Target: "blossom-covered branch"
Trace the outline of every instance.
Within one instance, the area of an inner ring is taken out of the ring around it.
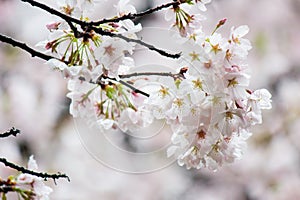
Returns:
[[[179,1],[175,1],[165,4],[163,4],[154,8],[151,8],[145,11],[138,13],[133,13],[135,14],[129,13],[124,15],[120,17],[116,17],[108,19],[103,19],[98,21],[92,22],[94,21],[89,22],[90,25],[95,25],[95,26],[106,23],[110,23],[117,22],[128,19],[136,19],[136,18],[145,16],[153,13],[163,9],[163,8],[167,8],[172,6],[176,6],[180,5],[181,2]]]
[[[0,133],[0,138],[4,138],[12,135],[16,137],[18,133],[19,135],[20,131],[20,130],[13,127],[11,129],[1,134]]]
[[[43,182],[50,178],[56,183],[56,179],[64,178],[70,181],[69,177],[65,174],[58,173],[52,174],[41,172],[37,172],[38,166],[32,155],[30,157],[28,163],[27,168],[18,165],[8,161],[5,157],[0,157],[0,162],[4,164],[5,166],[15,170],[22,172],[15,176],[12,175],[7,178],[7,180],[3,180],[0,176],[0,194],[2,197],[2,199],[7,199],[6,194],[10,192],[18,194],[18,199],[28,200],[35,199],[48,199],[49,194],[52,192],[52,188],[48,187]],[[10,130],[0,134],[0,137],[7,137],[11,135],[15,136],[21,132],[17,129],[13,127]]]
[[[85,35],[83,34],[79,34],[79,33],[76,28],[72,23],[73,22],[80,25],[83,30],[93,30],[97,33],[101,35],[105,35],[107,36],[120,38],[128,42],[133,42],[141,45],[146,47],[151,50],[155,51],[164,56],[172,58],[178,58],[180,57],[180,53],[174,54],[169,53],[143,41],[139,39],[136,39],[130,38],[120,34],[115,34],[111,32],[107,31],[102,30],[104,29],[98,28],[93,26],[93,23],[89,23],[69,16],[54,9],[44,4],[37,2],[33,0],[21,0],[21,1],[30,3],[31,5],[42,9],[65,20],[69,25],[72,30],[74,31],[75,37],[82,37]],[[157,8],[152,11],[147,11],[146,14],[150,14],[150,13],[161,9],[166,6],[160,6],[162,7]],[[167,5],[167,6],[174,5],[179,4],[177,3],[171,3]],[[135,18],[141,15],[136,15],[138,16],[132,17]]]
[[[46,179],[50,178],[54,180],[61,178],[66,178],[69,182],[70,180],[70,178],[65,174],[58,173],[56,174],[50,174],[42,172],[36,172],[25,168],[21,166],[19,166],[13,163],[8,161],[4,158],[1,157],[0,160],[0,162],[4,164],[6,166],[16,170],[25,174],[28,174]]]

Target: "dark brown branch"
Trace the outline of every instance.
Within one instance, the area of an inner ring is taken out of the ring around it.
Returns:
[[[1,41],[8,44],[12,45],[14,47],[18,47],[22,49],[31,54],[32,57],[38,57],[45,60],[49,60],[54,58],[57,59],[57,58],[47,55],[35,50],[32,48],[26,45],[26,44],[19,41],[13,39],[7,36],[0,34],[0,41]]]
[[[160,76],[173,77],[171,78],[176,79],[180,78],[185,79],[184,73],[185,74],[188,70],[188,68],[186,67],[184,67],[180,69],[179,73],[174,73],[176,74],[169,72],[135,72],[130,74],[120,75],[119,74],[119,78],[125,78],[123,79],[139,76]]]
[[[12,135],[16,137],[16,135],[20,133],[20,130],[19,129],[15,129],[13,126],[11,129],[1,134],[0,133],[0,138],[4,138]]]
[[[6,166],[16,170],[20,172],[33,175],[39,177],[44,178],[45,180],[49,178],[53,179],[55,181],[57,179],[61,178],[65,178],[69,181],[70,181],[69,177],[65,174],[59,174],[61,173],[54,174],[50,174],[42,172],[36,172],[25,168],[17,165],[8,161],[4,158],[0,158],[0,162],[1,162]]]
[[[158,11],[164,8],[167,8],[171,6],[176,6],[180,5],[180,2],[176,1],[174,3],[174,1],[172,2],[158,6],[154,8],[149,9],[143,12],[138,13],[134,14],[128,13],[130,14],[122,15],[124,16],[109,19],[105,19],[94,22],[89,22],[89,25],[97,26],[98,25],[105,23],[117,22],[128,19],[136,19],[136,18],[145,16]]]
[[[131,42],[139,44],[146,47],[150,50],[155,51],[162,55],[167,57],[176,59],[180,57],[181,55],[181,53],[171,54],[163,50],[157,48],[153,45],[146,43],[144,41],[137,39],[128,38],[122,35],[118,34],[114,34],[113,37],[117,37],[122,39],[128,42]]]

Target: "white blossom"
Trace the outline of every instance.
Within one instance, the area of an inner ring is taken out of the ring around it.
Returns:
[[[37,177],[30,174],[23,173],[18,176],[16,181],[17,183],[18,184],[23,185],[30,184],[33,188],[34,195],[34,199],[39,200],[48,200],[49,198],[50,193],[52,193],[53,189],[45,185],[42,178],[41,177]],[[28,169],[33,171],[37,171],[38,167],[38,166],[33,156],[30,156],[27,167]]]

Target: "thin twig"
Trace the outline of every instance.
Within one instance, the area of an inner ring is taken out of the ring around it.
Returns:
[[[19,135],[20,131],[20,130],[13,127],[11,129],[1,134],[0,133],[0,138],[4,138],[12,135],[16,137],[18,133]]]
[[[130,19],[136,19],[136,18],[145,16],[158,11],[164,8],[167,8],[171,6],[176,6],[180,5],[180,2],[178,1],[174,1],[176,2],[172,2],[165,4],[163,4],[154,8],[152,8],[142,12],[133,14],[131,13],[124,15],[120,17],[117,17],[109,19],[104,19],[94,22],[93,21],[89,22],[89,25],[97,26],[98,25],[106,23],[118,22],[123,20]]]
[[[178,78],[182,79],[186,79],[185,78],[184,74],[188,71],[188,68],[186,67],[182,67],[178,73],[164,72],[136,72],[129,74],[119,75],[119,78],[124,78],[124,79],[133,77],[142,76],[163,76],[172,77],[174,79],[178,79]]]
[[[69,177],[65,174],[59,174],[61,173],[54,174],[50,174],[42,172],[36,172],[25,168],[17,165],[8,161],[4,158],[0,158],[0,162],[1,162],[6,166],[16,170],[23,173],[29,174],[46,179],[50,178],[54,180],[61,178],[65,178],[69,181],[70,181]]]
[[[32,48],[26,45],[26,44],[16,40],[4,35],[0,34],[0,41],[1,41],[8,44],[12,45],[14,47],[18,47],[22,49],[31,54],[32,57],[38,57],[45,60],[49,60],[55,58],[53,59],[57,59],[57,58],[47,55],[35,50]]]
[[[125,81],[121,80],[117,80],[116,78],[109,77],[102,74],[103,75],[99,76],[96,82],[90,81],[90,83],[97,84],[101,85],[102,83],[102,79],[106,79],[118,82],[123,85],[131,89],[133,92],[141,94],[147,97],[151,96],[147,93],[134,87],[134,86]]]
[[[94,31],[99,34],[101,35],[105,35],[107,36],[119,38],[124,40],[128,42],[131,42],[142,45],[142,46],[146,47],[150,50],[155,51],[164,56],[176,59],[180,57],[181,55],[181,53],[172,54],[165,51],[161,49],[156,48],[155,46],[147,43],[141,40],[137,39],[129,38],[124,36],[120,34],[115,34],[111,32],[105,31],[103,29],[99,28],[95,28]]]
[[[169,77],[176,78],[180,76],[183,76],[179,73],[174,74],[170,72],[135,72],[135,73],[120,75],[118,76],[123,79],[128,78],[140,76],[165,76]]]

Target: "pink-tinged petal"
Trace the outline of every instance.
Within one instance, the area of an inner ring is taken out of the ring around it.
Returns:
[[[16,184],[29,184],[33,182],[34,180],[34,176],[27,174],[20,174],[17,178],[16,182],[18,183]]]
[[[33,184],[34,193],[35,193],[37,199],[40,200],[49,200],[49,196],[52,191],[53,193],[53,189],[45,185],[42,181],[43,180],[35,180]]]
[[[61,23],[62,22],[55,22],[51,23],[46,25],[46,26],[49,31],[57,30],[59,26]]]

